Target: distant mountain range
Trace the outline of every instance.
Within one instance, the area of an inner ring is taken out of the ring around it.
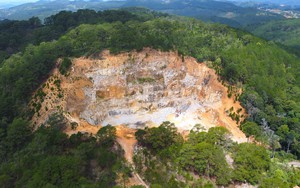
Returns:
[[[286,5],[295,6],[300,6],[300,1],[298,0],[228,0],[226,1],[235,2],[252,2],[261,3],[276,4]]]
[[[111,1],[99,0],[41,0],[34,3],[29,3],[6,9],[0,10],[0,18],[3,19],[19,19],[17,20],[27,19],[34,16],[38,16],[42,19],[63,10],[74,11],[81,9],[89,9],[98,10],[113,9],[138,6],[172,14],[194,17],[206,21],[223,23],[235,27],[242,27],[246,25],[259,23],[271,20],[278,20],[284,18],[280,15],[263,11],[253,7],[244,7],[238,6],[231,2],[216,1],[208,0],[150,0],[152,1],[144,0],[115,0]]]
[[[27,3],[6,9],[0,10],[0,18],[3,19],[7,19],[24,20],[34,16],[37,16],[43,19],[44,18],[57,13],[63,10],[74,11],[75,11],[79,9],[91,9],[100,10],[107,9],[118,8],[124,4],[119,1],[113,1],[107,2],[100,0],[92,0],[88,1],[84,0],[42,0],[32,3]]]

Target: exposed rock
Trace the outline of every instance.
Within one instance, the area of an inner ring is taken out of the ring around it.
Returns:
[[[296,161],[291,161],[293,162],[289,162],[288,165],[295,168],[300,168],[300,162]]]
[[[46,106],[50,109],[49,104],[59,104],[63,112],[70,114],[71,117],[95,126],[104,126],[108,124],[115,125],[126,125],[127,127],[135,129],[147,126],[156,126],[160,124],[164,121],[169,121],[174,123],[182,131],[191,130],[195,124],[204,125],[206,129],[215,126],[224,126],[230,130],[234,140],[241,142],[246,141],[245,135],[239,130],[237,122],[231,119],[225,112],[232,107],[236,111],[241,108],[240,104],[227,96],[227,88],[218,81],[218,77],[213,69],[208,68],[204,63],[198,63],[194,58],[186,57],[183,63],[181,56],[174,52],[161,52],[149,49],[145,49],[144,51],[140,52],[125,53],[117,55],[111,55],[106,51],[101,54],[102,59],[86,59],[84,58],[74,59],[72,69],[69,76],[65,77],[60,75],[57,71],[53,74],[61,80],[61,89],[65,95],[61,98],[56,98],[56,103],[53,96],[43,102],[42,106]],[[35,122],[42,122],[49,112],[42,110],[34,118]],[[51,92],[46,92],[48,97]],[[245,114],[244,110],[240,113]]]
[[[115,85],[111,85],[113,86],[108,86],[102,88],[104,89],[100,90],[97,90],[96,93],[97,98],[104,99],[114,99],[112,98],[120,99],[124,97],[126,93],[126,88],[121,86]]]

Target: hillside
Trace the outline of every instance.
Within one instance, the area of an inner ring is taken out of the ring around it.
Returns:
[[[136,13],[136,8],[131,7],[142,7],[158,11],[172,15],[189,16],[207,22],[226,24],[233,27],[245,30],[259,37],[279,43],[287,47],[286,49],[295,54],[299,55],[299,49],[298,42],[296,25],[298,21],[287,19],[287,17],[297,18],[299,14],[295,6],[295,2],[287,2],[288,6],[281,6],[276,2],[268,2],[260,3],[250,2],[250,5],[246,2],[215,1],[207,0],[203,1],[193,0],[188,0],[182,1],[176,0],[166,1],[160,0],[150,1],[136,0],[114,1],[86,1],[82,0],[72,1],[66,0],[60,1],[56,0],[54,1],[38,1],[34,3],[30,3],[21,5],[7,9],[0,10],[0,19],[21,20],[37,17],[41,19],[40,23],[45,21],[47,23],[49,17],[63,10],[70,11],[65,13],[66,15],[81,9],[91,9],[97,11],[101,11],[109,9],[118,9],[125,10]],[[29,33],[26,37],[31,37],[36,38],[36,42],[40,42],[40,35],[45,34],[45,30],[34,32],[34,37]],[[50,33],[48,37],[44,37],[51,39],[57,32]],[[1,38],[1,39],[6,42],[9,37]],[[11,40],[9,45],[14,45],[15,41]],[[3,55],[0,50],[0,62]],[[21,40],[16,35],[17,41]],[[98,17],[94,13],[92,17]],[[23,29],[25,23],[20,27]],[[69,20],[70,24],[74,20]],[[13,50],[8,49],[9,53]],[[77,16],[72,18],[76,20]],[[283,28],[289,28],[288,31]],[[37,25],[32,26],[36,27]],[[57,38],[58,36],[53,37]]]
[[[40,103],[40,110],[34,114],[32,121],[37,129],[41,125],[47,123],[54,114],[61,114],[65,118],[67,126],[64,132],[70,135],[81,133],[96,135],[101,128],[110,125],[116,126],[116,135],[117,141],[124,151],[124,155],[128,162],[133,165],[134,152],[137,142],[134,134],[139,129],[143,129],[147,127],[157,127],[167,121],[173,123],[180,133],[185,137],[198,123],[207,131],[214,126],[222,126],[229,130],[228,136],[234,141],[241,143],[247,141],[246,137],[238,127],[239,123],[246,115],[240,104],[232,98],[228,98],[228,89],[219,82],[214,70],[207,67],[204,63],[198,64],[194,58],[188,57],[183,59],[174,52],[162,52],[150,49],[146,49],[140,52],[132,52],[113,55],[106,50],[97,57],[92,59],[82,58],[74,59],[69,73],[65,76],[60,73],[59,69],[55,69],[53,73],[38,91],[44,93],[43,98],[34,98],[31,103],[33,110]],[[229,115],[230,108],[233,113],[239,111],[240,121],[233,120]],[[134,176],[129,179],[128,185],[144,184]]]
[[[177,1],[179,0],[167,1],[168,2],[158,0],[156,1],[151,1],[151,2],[135,0],[136,1],[128,1],[124,6],[139,6],[162,12],[165,12],[170,14],[193,17],[207,22],[221,23],[228,25],[232,27],[241,28],[247,25],[252,24],[266,22],[272,20],[279,20],[284,18],[282,16],[271,13],[254,8],[248,7],[244,7],[238,6],[232,3],[224,1],[213,1],[209,0],[199,1],[195,0]]]
[[[30,41],[22,43],[25,47],[18,53],[11,55],[0,64],[0,184],[6,187],[128,187],[135,185],[158,187],[203,187],[232,186],[293,187],[300,184],[300,169],[289,166],[289,162],[300,158],[299,141],[300,95],[299,58],[289,53],[275,44],[223,25],[204,23],[191,18],[158,16],[152,12],[132,13],[124,11],[95,12],[86,10],[75,13],[64,12],[49,18],[47,25],[42,24],[37,28],[44,29],[60,28],[52,39],[42,37],[34,46]],[[253,143],[238,143],[249,140]]]
[[[238,142],[245,142],[246,138],[243,133],[239,130],[238,125],[243,118],[237,123],[228,116],[230,108],[235,112],[239,111],[239,115],[245,115],[239,103],[235,102],[233,98],[228,98],[228,93],[227,88],[218,81],[218,77],[213,70],[208,68],[205,64],[198,64],[195,59],[186,57],[183,62],[181,57],[174,53],[165,53],[147,49],[139,53],[133,52],[115,56],[103,53],[99,59],[85,59],[81,58],[73,60],[71,71],[66,78],[57,71],[42,85],[46,85],[42,91],[46,94],[42,99],[34,100],[31,103],[38,103],[42,101],[40,110],[33,117],[33,121],[38,125],[43,124],[52,113],[64,112],[66,118],[76,122],[80,126],[82,120],[84,125],[97,126],[116,125],[125,125],[133,129],[158,126],[165,121],[173,123],[182,132],[188,132],[197,124],[201,124],[206,130],[217,125],[226,127],[233,135],[232,139]],[[59,80],[59,89],[51,85],[51,81]],[[59,90],[58,94],[55,98],[55,90]],[[56,110],[59,105],[59,111]],[[52,87],[55,88],[53,92]]]
[[[62,0],[56,0],[54,1],[38,1],[38,2],[21,5],[7,9],[0,10],[0,19],[15,19],[19,20],[28,19],[34,16],[43,19],[64,10],[69,11],[76,11],[80,9],[92,9],[97,11],[111,9],[133,7],[143,7],[158,11],[177,15],[194,17],[204,21],[221,23],[236,27],[242,27],[251,24],[255,24],[272,20],[276,20],[283,19],[283,16],[256,9],[257,8],[250,8],[237,6],[230,2],[215,1],[207,0],[203,1],[193,0],[189,0],[181,1],[177,0],[165,1],[161,0],[149,1],[137,0],[115,1],[88,1],[80,0],[76,1]]]
[[[273,1],[269,0],[253,0],[250,2],[262,3],[267,3],[280,5],[281,4],[294,6],[298,6],[300,5],[299,1],[295,0],[271,0]],[[241,0],[238,2],[249,2],[248,0]],[[229,0],[235,2],[237,1],[235,0]]]
[[[123,3],[120,1],[104,2],[106,1],[85,1],[81,0],[77,1],[62,0],[46,1],[41,0],[33,3],[28,3],[5,9],[0,10],[0,19],[21,20],[28,19],[34,16],[37,16],[43,19],[64,10],[69,11],[76,11],[80,9],[90,9],[103,10],[108,9],[119,8]]]
[[[288,47],[297,54],[299,55],[300,43],[299,35],[300,25],[300,19],[291,19],[287,20],[277,21],[268,22],[268,23],[253,27],[249,26],[248,29],[249,30],[254,34],[263,38],[282,44]]]

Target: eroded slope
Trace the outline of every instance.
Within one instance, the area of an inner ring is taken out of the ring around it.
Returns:
[[[233,140],[240,142],[246,141],[245,135],[239,130],[237,122],[228,116],[229,112],[236,112],[242,119],[244,111],[238,102],[234,102],[234,98],[228,98],[228,89],[218,81],[218,77],[213,69],[208,68],[204,63],[198,63],[194,58],[186,57],[184,58],[173,52],[161,52],[149,49],[146,49],[140,53],[135,52],[112,55],[106,51],[99,55],[99,58],[93,59],[80,58],[73,60],[73,64],[69,76],[65,77],[56,70],[53,75],[44,85],[42,89],[44,94],[43,100],[40,101],[41,107],[34,116],[33,120],[38,125],[47,120],[49,114],[58,111],[62,112],[67,119],[78,124],[77,130],[68,130],[69,134],[79,131],[94,133],[102,126],[109,124],[116,126],[121,125],[125,125],[132,129],[142,128],[148,126],[156,126],[165,121],[173,122],[179,130],[184,131],[192,129],[195,124],[200,124],[207,129],[214,126],[223,126],[230,130],[233,136]]]

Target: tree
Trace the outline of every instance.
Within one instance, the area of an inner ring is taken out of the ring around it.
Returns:
[[[46,186],[69,187],[77,187],[79,182],[78,182],[80,178],[79,178],[81,175],[80,162],[77,158],[64,156],[49,156],[41,161],[40,165],[36,167],[33,172],[32,178],[29,182],[27,186],[30,187],[42,187]]]
[[[235,168],[234,173],[234,178],[238,181],[242,182],[246,181],[252,184],[256,184],[259,182],[261,175],[269,169],[270,161],[269,155],[268,154],[265,148],[253,144],[247,143],[242,143],[237,146],[234,156],[233,155],[234,160],[234,164]]]
[[[289,132],[286,136],[287,146],[287,150],[286,150],[288,154],[290,151],[290,147],[292,143],[294,143],[296,135],[297,134],[293,131]]]
[[[259,188],[268,188],[272,187],[283,188],[292,187],[289,184],[289,183],[282,181],[282,179],[278,177],[270,177],[268,178],[264,178],[260,184]]]
[[[203,142],[205,142],[207,138],[207,132],[199,132],[197,133],[192,131],[192,133],[191,131],[188,138],[188,142],[192,144],[197,144]]]
[[[241,126],[242,131],[243,131],[248,139],[248,142],[251,136],[254,136],[255,138],[256,139],[260,137],[261,135],[261,131],[262,131],[258,124],[257,124],[254,122],[246,121],[248,122],[243,123]]]
[[[111,146],[114,144],[116,137],[116,128],[111,125],[108,124],[107,126],[103,127],[97,132],[96,137],[97,139],[102,145],[110,147]]]
[[[37,129],[34,133],[33,138],[29,145],[28,144],[27,150],[36,155],[47,153],[51,155],[63,153],[64,149],[68,144],[69,146],[69,141],[68,136],[59,129],[58,129],[51,127],[47,127],[42,125],[42,126]]]
[[[290,147],[295,141],[296,136],[297,138],[297,133],[294,133],[296,132],[292,130],[292,132],[289,128],[288,125],[284,125],[280,126],[276,132],[280,138],[281,143],[286,146],[286,152],[289,153],[290,151]]]
[[[56,112],[52,114],[51,114],[46,122],[46,124],[50,126],[52,129],[56,129],[60,131],[64,131],[67,127],[67,122],[65,118],[62,113]]]
[[[60,73],[64,75],[66,75],[68,71],[72,64],[72,61],[68,58],[63,58],[62,62],[59,68]]]
[[[135,133],[135,137],[140,145],[145,146],[146,146],[147,142],[146,138],[147,130],[149,128],[144,129],[146,130],[138,129]]]
[[[146,146],[153,150],[154,152],[158,152],[165,149],[169,148],[171,145],[176,144],[180,144],[184,141],[183,140],[182,136],[177,132],[177,129],[173,123],[168,122],[164,122],[158,127],[151,128],[147,128],[144,130],[138,130],[135,134],[137,137],[137,139],[141,144]]]
[[[201,142],[196,145],[184,144],[180,152],[178,160],[180,164],[184,169],[191,170],[204,175],[208,177],[213,176],[217,176],[217,183],[220,185],[226,185],[230,182],[231,176],[229,167],[225,159],[225,155],[220,147],[216,145],[212,145],[211,143]]]
[[[207,142],[215,145],[224,146],[230,141],[229,134],[230,136],[230,132],[224,127],[218,126],[217,127],[213,127],[209,129],[206,140]]]
[[[22,148],[31,140],[32,136],[32,130],[29,124],[29,122],[19,118],[20,119],[14,119],[14,121],[8,126],[7,135],[7,142],[9,145],[11,151],[16,151]]]
[[[41,21],[38,17],[33,17],[28,20],[28,21],[31,26],[31,27],[35,28],[40,27],[42,26]]]

